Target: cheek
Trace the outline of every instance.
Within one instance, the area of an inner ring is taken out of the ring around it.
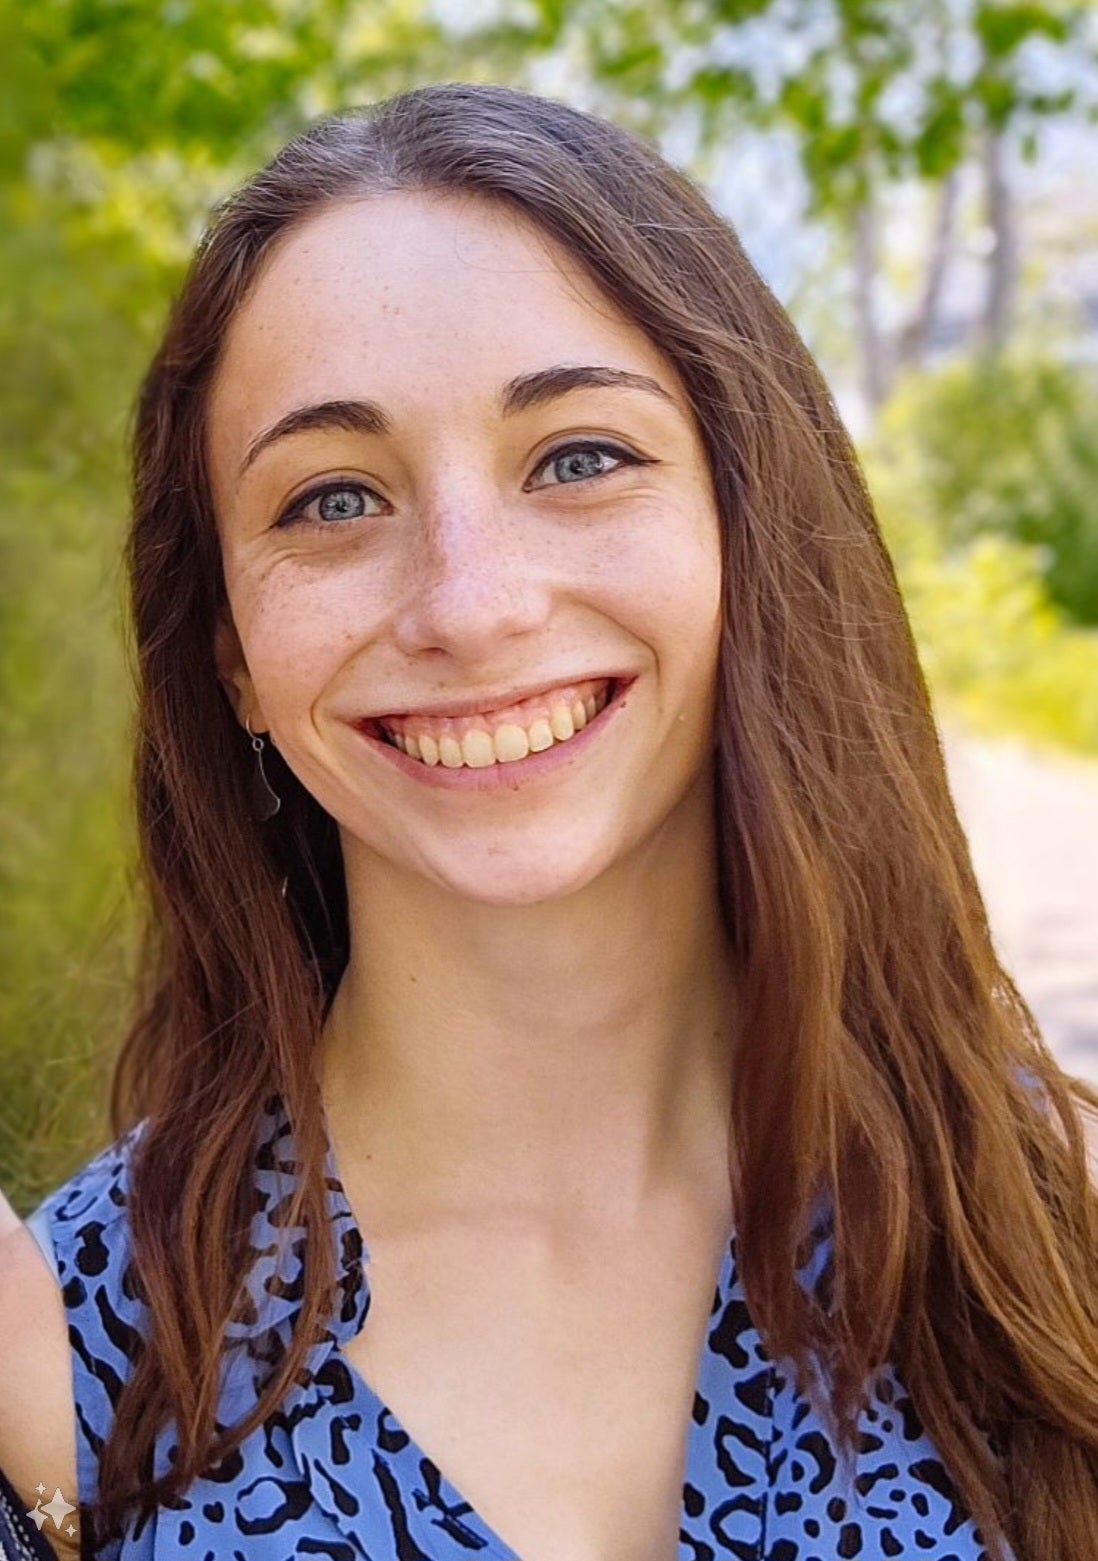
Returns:
[[[369,640],[372,624],[381,618],[382,608],[350,573],[318,572],[289,575],[285,572],[242,587],[234,611],[244,652],[259,700],[272,723],[293,721],[333,679],[351,651]]]
[[[716,517],[712,518],[712,529],[663,513],[630,547],[619,554],[610,577],[621,618],[635,635],[658,651],[661,661],[676,663],[680,669],[707,664],[716,654],[720,634],[722,598],[722,565]]]

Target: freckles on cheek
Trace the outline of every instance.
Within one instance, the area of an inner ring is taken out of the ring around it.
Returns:
[[[270,580],[253,592],[246,606],[247,626],[246,653],[259,696],[274,725],[297,723],[341,674],[358,649],[368,644],[377,627],[382,610],[360,575],[349,572]]]
[[[260,692],[284,708],[296,689],[304,690],[321,680],[347,638],[340,619],[329,603],[305,591],[281,591],[258,595],[249,606],[249,631],[245,648],[252,675]]]

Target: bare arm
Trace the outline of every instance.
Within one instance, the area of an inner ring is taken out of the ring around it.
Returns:
[[[77,1507],[76,1422],[73,1400],[71,1352],[65,1308],[55,1277],[31,1232],[12,1214],[0,1236],[0,1466],[29,1511],[39,1498],[41,1485],[47,1504],[58,1488],[66,1501]],[[50,1518],[42,1531],[60,1559],[79,1556],[78,1512],[65,1517],[61,1531]],[[66,1532],[70,1523],[75,1530],[71,1538]],[[10,1206],[3,1200],[3,1209],[10,1214]]]
[[[20,1220],[0,1189],[0,1242],[14,1230],[20,1227]]]

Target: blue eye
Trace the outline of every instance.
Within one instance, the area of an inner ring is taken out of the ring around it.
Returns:
[[[536,485],[541,486],[571,485],[578,481],[584,481],[608,475],[622,465],[635,465],[646,464],[630,452],[608,442],[587,440],[570,442],[548,455],[537,468],[539,472],[550,466],[556,474],[555,481]],[[599,463],[608,454],[616,464],[609,467]]]
[[[275,529],[299,525],[322,529],[336,529],[343,524],[379,514],[380,510],[367,508],[369,499],[379,504],[385,503],[374,490],[365,484],[353,479],[335,479],[316,485],[297,498],[275,523]],[[536,484],[528,483],[524,487],[569,486],[607,476],[624,465],[641,466],[650,462],[619,446],[605,441],[583,440],[566,443],[545,457],[536,469],[535,475],[551,467],[555,475],[551,481]],[[607,457],[613,464],[607,466]]]
[[[277,528],[297,523],[326,526],[365,517],[368,512],[363,506],[363,496],[368,495],[376,500],[377,496],[367,485],[348,479],[342,479],[318,485],[300,496],[276,522]],[[317,515],[305,513],[319,500]]]

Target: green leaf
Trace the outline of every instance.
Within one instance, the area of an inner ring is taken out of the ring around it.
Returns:
[[[948,77],[938,77],[929,86],[922,122],[917,126],[913,144],[917,169],[924,178],[937,179],[945,177],[963,156],[966,126],[963,98],[953,82]]]
[[[1064,43],[1071,32],[1066,19],[1044,4],[997,4],[990,0],[980,0],[974,18],[975,31],[987,56],[992,59],[1003,60],[1013,54],[1030,38],[1040,36]]]

